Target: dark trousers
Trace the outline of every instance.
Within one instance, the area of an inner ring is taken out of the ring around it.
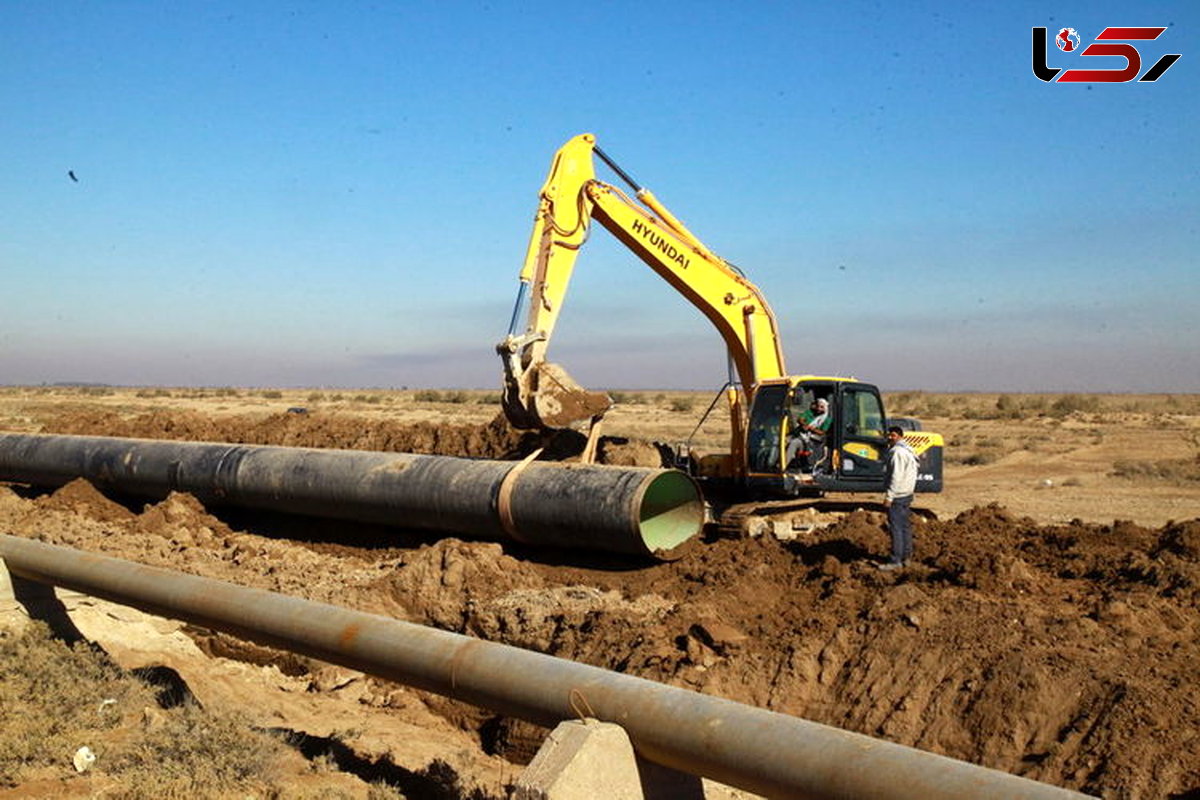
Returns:
[[[913,495],[893,499],[888,508],[888,526],[891,537],[892,546],[891,559],[892,563],[902,563],[911,560],[913,555],[913,547],[912,532],[910,520],[910,510],[913,500]]]

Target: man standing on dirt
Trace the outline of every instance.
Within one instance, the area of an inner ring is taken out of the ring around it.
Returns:
[[[887,509],[888,527],[891,538],[891,561],[880,565],[881,570],[894,570],[908,565],[913,555],[913,548],[910,511],[915,489],[918,467],[918,458],[904,439],[904,430],[897,426],[890,426],[887,432],[889,448],[885,470],[886,490],[884,504]]]

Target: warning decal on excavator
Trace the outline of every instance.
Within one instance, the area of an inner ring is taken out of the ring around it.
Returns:
[[[905,433],[904,440],[917,455],[919,455],[935,446],[940,446],[944,443],[941,435],[936,433],[922,432],[910,432]]]
[[[849,442],[843,448],[846,452],[863,459],[872,460],[878,460],[880,456],[879,450],[863,442]]]

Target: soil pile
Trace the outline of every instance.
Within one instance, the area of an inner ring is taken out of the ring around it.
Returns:
[[[547,457],[565,457],[582,451],[584,438],[571,430],[546,437],[513,429],[500,414],[487,425],[442,425],[426,422],[411,423],[377,422],[365,425],[361,419],[317,412],[246,415],[216,418],[193,412],[158,410],[127,418],[111,411],[81,410],[60,414],[43,427],[45,433],[105,436],[363,450],[502,459],[521,459],[539,447],[546,447]]]
[[[0,488],[0,527],[9,532],[420,622],[709,693],[884,738],[1108,798],[1200,798],[1200,610],[1200,518],[1149,529],[1129,523],[1040,525],[995,506],[979,507],[945,521],[916,521],[917,566],[893,574],[874,568],[888,547],[881,516],[861,511],[787,541],[767,537],[706,540],[671,564],[650,564],[454,539],[432,541],[365,526],[341,526],[336,536],[279,536],[265,521],[217,517],[183,494],[142,509],[124,509],[78,481],[42,498]],[[497,423],[472,431],[403,426],[371,428],[300,415],[222,422],[150,416],[136,420],[59,420],[58,432],[350,447],[511,457],[531,442]],[[354,702],[377,705],[398,718],[431,710],[476,740],[481,761],[496,753],[520,762],[537,743],[538,731],[439,698],[396,699],[395,688],[367,681]],[[263,650],[224,646],[255,663],[275,662],[289,674],[311,672],[313,691],[322,691],[317,668]],[[456,769],[470,773],[464,756]]]

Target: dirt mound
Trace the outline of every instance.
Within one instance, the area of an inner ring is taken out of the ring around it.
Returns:
[[[486,425],[437,425],[425,422],[405,424],[379,421],[366,426],[361,419],[317,412],[272,414],[268,416],[244,415],[214,418],[187,411],[157,410],[127,418],[111,412],[77,411],[58,415],[44,426],[45,433],[126,437],[365,450],[504,459],[521,458],[542,445],[564,454],[582,450],[582,438],[571,431],[544,440],[536,434],[514,430],[500,414]]]
[[[236,582],[387,614],[686,687],[884,738],[1109,798],[1200,797],[1200,691],[1195,682],[1200,646],[1200,519],[1147,528],[1129,522],[1040,524],[995,505],[976,507],[944,521],[916,520],[917,565],[893,574],[875,569],[889,548],[881,514],[858,511],[786,542],[767,537],[705,540],[674,562],[656,565],[457,539],[411,541],[366,527],[343,526],[337,544],[270,537],[247,531],[187,496],[175,495],[135,516],[78,482],[35,501],[0,492],[0,523],[6,530]],[[316,414],[210,420],[174,413],[121,419],[80,415],[58,420],[57,432],[184,438],[516,458],[542,443],[497,421],[483,427],[374,424]],[[520,760],[521,725],[430,697],[419,702],[377,701],[395,714],[432,709],[474,736],[484,750]],[[284,663],[256,650],[207,642],[210,652],[238,655],[251,663]],[[652,445],[614,441],[611,457],[648,457]],[[340,682],[313,678],[313,693]],[[289,675],[309,668],[292,660]]]
[[[126,507],[106,497],[84,479],[76,479],[59,488],[51,494],[38,498],[36,505],[41,509],[50,510],[69,511],[84,517],[103,522],[123,522],[133,519],[136,515]]]
[[[645,467],[658,467],[668,463],[668,454],[663,453],[659,446],[648,442],[619,437],[602,437],[598,448],[597,459],[600,463],[622,466]]]
[[[620,572],[515,560],[495,544],[439,541],[382,582],[418,619],[456,630],[691,688],[889,739],[1108,797],[1159,797],[1200,788],[1200,760],[1189,749],[1200,726],[1200,692],[1194,685],[1200,562],[1186,550],[1200,530],[1197,520],[1152,531],[1127,524],[1038,526],[991,505],[950,520],[919,525],[920,564],[898,575],[880,573],[869,554],[885,552],[887,538],[877,514],[857,513],[801,541],[785,543],[769,538],[711,541],[677,562]]]
[[[450,425],[429,423],[365,422],[356,418],[318,412],[247,415],[212,418],[194,412],[162,409],[126,418],[109,411],[72,411],[59,414],[42,426],[45,433],[123,437],[362,450],[514,460],[524,458],[540,448],[542,459],[567,461],[579,458],[587,439],[575,430],[564,430],[546,434],[517,430],[500,414],[484,425]],[[628,466],[662,466],[665,457],[656,444],[620,437],[602,437],[596,454],[598,463]]]
[[[134,531],[168,540],[177,547],[193,547],[198,546],[217,547],[235,533],[221,520],[207,512],[204,506],[193,495],[172,491],[168,497],[158,503],[147,505],[132,527]]]

